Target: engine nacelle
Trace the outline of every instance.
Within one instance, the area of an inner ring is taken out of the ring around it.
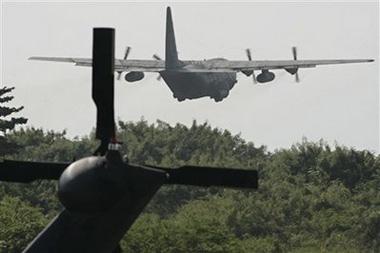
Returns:
[[[125,76],[125,80],[129,82],[133,82],[138,81],[144,78],[144,73],[142,72],[133,71],[128,73]]]
[[[298,72],[298,68],[285,68],[286,71],[292,75],[296,74]]]
[[[274,73],[267,70],[262,70],[262,73],[257,76],[256,78],[257,82],[262,83],[270,82],[270,81],[274,80],[275,76],[275,74]]]

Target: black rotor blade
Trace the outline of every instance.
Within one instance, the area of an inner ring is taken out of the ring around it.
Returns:
[[[217,186],[237,188],[247,188],[258,189],[258,172],[254,170],[232,169],[226,168],[204,167],[196,166],[184,166],[174,169],[154,167],[165,171],[170,175],[167,181],[167,184],[178,184],[200,186],[206,187],[211,186]]]
[[[0,181],[4,181],[26,183],[36,180],[44,179],[49,180],[58,180],[60,176],[66,168],[71,163],[62,163],[40,162],[14,161],[9,160],[5,160],[0,163]]]
[[[92,80],[92,97],[97,107],[96,138],[102,141],[102,143],[108,143],[111,138],[115,137],[114,106],[114,47],[115,33],[113,28],[94,28],[93,33],[93,57]]]

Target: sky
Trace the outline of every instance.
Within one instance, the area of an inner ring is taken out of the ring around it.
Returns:
[[[137,121],[143,118],[152,124],[158,119],[172,124],[181,123],[190,126],[195,119],[200,123],[207,121],[211,126],[226,129],[257,145],[265,145],[270,150],[289,147],[305,138],[312,141],[323,139],[331,144],[337,143],[358,149],[365,149],[379,153],[379,7],[377,1],[367,2],[218,2],[201,3],[197,2],[146,2],[142,3],[124,2],[73,2],[69,3],[55,2],[6,2],[1,3],[1,85],[14,86],[12,106],[24,105],[25,109],[19,114],[30,119],[26,125],[59,131],[66,130],[69,137],[87,135],[95,125],[95,107],[91,99],[91,68],[79,67],[66,63],[27,61],[29,56],[91,57],[92,27],[114,27],[116,31],[116,57],[122,58],[126,45],[132,47],[130,59],[151,59],[153,54],[164,56],[165,22],[166,5],[172,7],[174,26],[180,59],[197,60],[221,57],[233,60],[246,60],[245,49],[251,47],[253,58],[260,60],[283,60],[292,58],[291,47],[298,46],[298,59],[339,59],[368,58],[375,59],[374,63],[327,66],[299,70],[301,83],[294,83],[294,77],[283,71],[275,71],[276,79],[267,85],[254,85],[251,78],[238,73],[238,82],[225,100],[219,103],[207,98],[177,102],[163,81],[158,82],[155,74],[147,74],[142,81],[135,83],[120,81],[115,82],[115,104],[116,118],[125,121]]]

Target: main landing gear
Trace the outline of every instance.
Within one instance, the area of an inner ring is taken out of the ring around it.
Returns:
[[[177,102],[181,102],[185,100],[187,99],[183,96],[176,94],[178,95],[174,94],[173,93],[173,97],[179,101]]]
[[[212,97],[209,98],[213,98],[215,102],[219,102],[223,100],[223,99],[229,95],[229,91],[227,90],[221,90],[216,93],[218,94],[216,94]]]

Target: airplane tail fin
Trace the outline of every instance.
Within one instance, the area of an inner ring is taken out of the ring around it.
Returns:
[[[176,45],[175,37],[172,18],[171,11],[170,7],[167,7],[166,24],[166,39],[165,60],[165,67],[168,69],[178,68],[180,66],[180,62],[178,59],[178,55]]]

